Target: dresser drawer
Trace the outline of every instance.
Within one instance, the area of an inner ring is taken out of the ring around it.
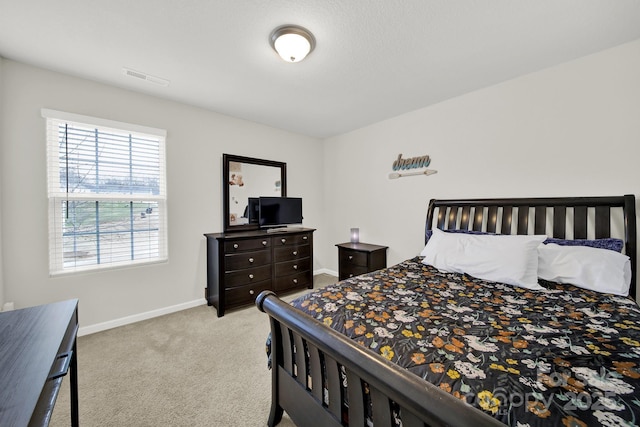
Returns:
[[[276,278],[282,276],[293,274],[299,272],[304,272],[310,270],[310,258],[305,258],[303,259],[295,260],[291,261],[283,262],[275,264],[275,270]]]
[[[367,267],[368,257],[367,253],[357,251],[353,250],[341,250],[339,259],[340,265],[344,265],[346,269],[349,266],[358,266]]]
[[[235,253],[225,256],[225,270],[227,271],[251,268],[272,263],[271,262],[271,251],[267,250],[260,251]]]
[[[292,260],[309,257],[310,253],[310,245],[303,245],[301,246],[288,246],[276,247],[274,250],[275,262],[279,262]]]
[[[272,272],[272,266],[270,265],[263,266],[247,269],[234,271],[225,273],[225,288],[230,288],[259,282],[260,281],[270,279]]]
[[[231,305],[241,305],[253,303],[255,299],[262,291],[271,289],[271,280],[267,280],[243,286],[233,288],[225,290],[226,304]]]
[[[346,267],[341,268],[339,280],[356,276],[370,272],[366,266],[346,266]]]
[[[273,242],[274,246],[293,245],[301,245],[306,244],[310,242],[310,234],[297,234],[295,235],[286,235],[274,237],[274,241]]]
[[[279,291],[286,290],[292,288],[306,286],[311,283],[312,277],[311,271],[303,272],[281,277],[276,278],[274,287],[275,291]]]
[[[264,238],[246,239],[242,239],[226,241],[224,243],[224,250],[226,254],[245,251],[249,251],[267,248],[271,246],[271,238],[265,237]]]

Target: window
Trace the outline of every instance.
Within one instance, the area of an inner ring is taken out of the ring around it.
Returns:
[[[165,176],[165,131],[161,130],[56,111],[43,109],[42,114],[46,119],[48,166],[49,232],[50,273],[55,274],[167,260],[167,228]]]

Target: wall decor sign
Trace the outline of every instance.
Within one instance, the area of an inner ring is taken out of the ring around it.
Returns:
[[[392,166],[393,171],[399,171],[404,170],[425,168],[430,165],[431,160],[429,155],[409,158],[403,158],[401,152],[393,163]],[[406,173],[393,172],[389,174],[389,179],[395,179],[406,176],[427,175],[431,175],[438,172],[435,170],[424,169],[426,170]]]
[[[428,167],[431,161],[430,156],[428,155],[417,157],[403,159],[401,154],[399,154],[397,159],[393,163],[392,168],[394,171],[410,169],[415,169],[424,167]]]

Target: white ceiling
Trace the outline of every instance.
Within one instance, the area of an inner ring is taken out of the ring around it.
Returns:
[[[340,134],[487,86],[640,38],[640,0],[60,0],[0,0],[0,56],[10,59],[209,109],[220,113],[319,138]],[[293,64],[282,61],[268,44],[269,34],[276,26],[289,23],[302,25],[315,34],[317,47],[303,62]],[[164,87],[123,75],[123,66],[169,80],[171,85]]]

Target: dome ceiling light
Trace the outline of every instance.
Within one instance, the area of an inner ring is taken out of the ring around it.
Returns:
[[[271,33],[270,40],[270,44],[283,60],[287,62],[298,62],[304,59],[315,47],[315,38],[308,30],[300,26],[294,25],[285,25],[277,28]]]

